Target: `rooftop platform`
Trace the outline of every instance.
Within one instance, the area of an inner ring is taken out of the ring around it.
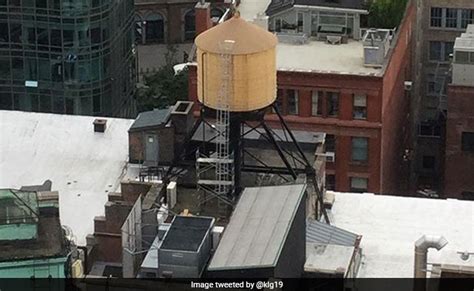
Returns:
[[[194,252],[198,251],[206,235],[210,230],[213,224],[214,219],[207,217],[178,216],[177,216],[175,216],[168,231],[165,236],[162,244],[160,248],[168,250],[174,250]]]
[[[322,41],[310,41],[309,43],[300,45],[281,43],[277,44],[277,70],[282,71],[309,72],[370,76],[383,76],[383,68],[374,68],[364,66],[364,50],[362,41],[349,40],[347,44],[332,45]]]
[[[474,258],[472,254],[468,260],[462,260],[457,252],[462,251],[474,252],[474,201],[468,201],[403,197],[369,194],[335,193],[335,202],[330,213],[332,225],[362,235],[361,245],[363,256],[361,267],[358,273],[358,277],[413,277],[414,257],[414,243],[423,235],[443,235],[449,243],[440,251],[430,250],[428,257],[428,264],[451,264],[465,266],[474,266]]]
[[[93,125],[94,117],[12,111],[0,111],[0,188],[10,188],[17,189],[26,185],[41,185],[46,180],[52,180],[52,190],[59,192],[60,223],[69,226],[72,230],[78,245],[85,245],[85,237],[93,231],[93,220],[95,216],[104,215],[104,206],[109,192],[117,192],[128,159],[128,138],[127,131],[134,120],[124,119],[107,118],[107,130],[103,133],[94,132]]]

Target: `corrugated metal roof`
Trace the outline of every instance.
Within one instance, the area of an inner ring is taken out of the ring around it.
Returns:
[[[135,121],[132,125],[130,129],[136,129],[161,125],[167,122],[169,118],[171,109],[170,111],[169,107],[168,109],[155,109],[153,110],[140,113]]]
[[[334,226],[311,219],[308,218],[306,225],[306,243],[315,243],[328,244],[348,246],[354,246],[357,239],[358,235]]]
[[[267,267],[275,266],[280,255],[282,247],[287,238],[289,229],[306,190],[305,184],[247,188],[243,192],[208,268],[209,271],[232,269]]]

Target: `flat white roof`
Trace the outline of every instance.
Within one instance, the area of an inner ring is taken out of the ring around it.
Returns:
[[[363,257],[361,267],[358,273],[358,277],[413,277],[414,253],[414,242],[424,234],[433,235],[442,235],[448,240],[448,244],[439,251],[429,249],[428,263],[441,264],[452,264],[468,266],[474,266],[474,254],[466,261],[461,260],[458,251],[466,251],[474,252],[474,201],[449,200],[390,196],[369,194],[341,193],[335,193],[335,202],[331,210],[332,224],[343,229],[362,235],[361,245]]]
[[[128,159],[128,136],[127,131],[134,120],[124,119],[107,118],[107,127],[105,133],[97,133],[93,131],[93,122],[96,117],[77,116],[13,111],[0,111],[0,188],[17,188],[28,185],[39,185],[48,179],[52,181],[52,190],[59,191],[60,218],[61,224],[69,226],[72,230],[78,245],[85,245],[87,235],[93,233],[93,220],[94,216],[104,215],[104,205],[107,200],[108,192],[117,191]]]
[[[362,41],[349,40],[347,44],[332,45],[321,41],[310,41],[309,43],[300,45],[281,43],[277,44],[277,70],[282,71],[314,72],[358,75],[383,76],[383,68],[364,67],[364,50]]]

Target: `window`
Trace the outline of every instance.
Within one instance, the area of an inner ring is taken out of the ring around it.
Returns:
[[[277,95],[275,104],[278,109],[278,110],[281,114],[283,110],[283,89],[277,89]],[[273,110],[275,109],[272,109],[273,113],[277,113]]]
[[[463,201],[464,200],[474,200],[474,191],[465,191],[461,193]]]
[[[360,137],[353,137],[352,140],[352,161],[359,162],[367,162],[368,158],[368,138]]]
[[[334,135],[330,134],[327,134],[325,140],[325,148],[326,152],[335,152],[336,148],[335,144],[336,140]]]
[[[287,98],[288,102],[288,114],[291,115],[298,115],[299,110],[298,109],[299,104],[298,99],[298,91],[296,90],[288,90],[288,94]]]
[[[190,40],[194,39],[195,35],[195,14],[194,9],[186,13],[185,18],[185,40]]]
[[[447,42],[431,41],[430,44],[430,52],[429,57],[430,61],[438,61],[447,62],[450,60],[450,56],[453,52],[454,42]]]
[[[276,18],[278,19],[275,19],[275,31],[277,32],[281,32],[282,24],[282,22],[280,18]]]
[[[351,192],[362,193],[367,191],[368,184],[368,180],[367,178],[351,177],[350,180],[351,187]]]
[[[303,32],[303,13],[297,13],[297,32]]]
[[[134,23],[135,42],[139,44],[143,43],[142,42],[143,32],[143,22],[141,18],[137,15],[135,15]]]
[[[338,115],[339,101],[339,93],[335,92],[327,92],[327,104],[328,116],[335,117],[339,116]]]
[[[146,17],[146,24],[145,28],[146,34],[146,42],[163,42],[164,40],[164,21],[163,17],[159,14],[153,14]]]
[[[444,80],[443,78],[439,77],[440,78],[435,78],[435,74],[428,74],[427,81],[427,95],[430,96],[437,96],[441,93],[446,94],[447,87],[443,86]]]
[[[431,8],[431,26],[434,27],[441,27],[442,25],[442,8],[438,8],[435,7]]]
[[[446,8],[446,27],[449,28],[457,28],[457,14],[458,10],[453,8]]]
[[[356,119],[366,119],[367,117],[367,96],[364,94],[354,94],[353,97],[353,118]]]
[[[461,28],[466,29],[469,24],[473,24],[474,22],[474,9],[462,9],[461,12]]]
[[[462,135],[462,151],[470,152],[474,152],[474,132],[463,132]]]
[[[335,175],[328,174],[327,176],[326,174],[326,183],[325,183],[327,191],[328,190],[335,190],[336,179]]]
[[[322,108],[323,96],[323,92],[321,91],[312,91],[312,115],[315,116],[321,116],[322,114]]]
[[[435,157],[433,156],[423,156],[422,165],[424,169],[431,169],[431,170],[435,168]]]
[[[8,25],[6,22],[0,22],[0,42],[9,42],[9,38]]]

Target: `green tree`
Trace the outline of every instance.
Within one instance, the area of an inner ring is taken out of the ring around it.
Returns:
[[[368,26],[376,28],[389,28],[387,29],[398,27],[404,15],[406,7],[408,0],[369,0],[368,5],[369,14],[368,19]]]
[[[175,74],[173,66],[178,63],[175,58],[177,50],[174,46],[169,46],[165,58],[166,62],[165,65],[152,74],[144,76],[144,86],[136,91],[137,106],[138,112],[148,111],[157,108],[162,109],[174,104],[179,100],[187,100],[188,92],[188,70],[186,68],[177,74]]]

